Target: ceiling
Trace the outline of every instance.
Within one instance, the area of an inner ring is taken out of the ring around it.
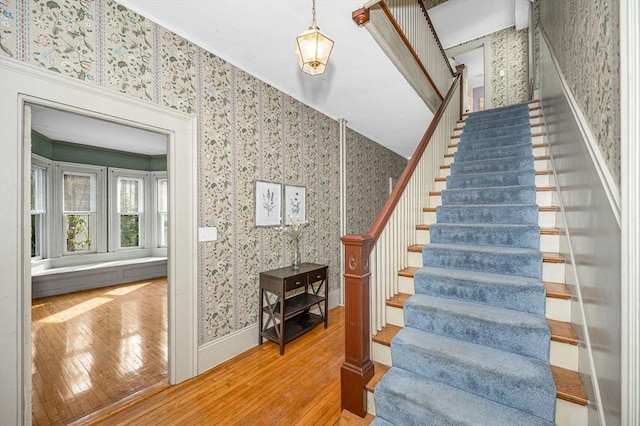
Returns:
[[[363,6],[364,0],[317,0],[316,15],[318,27],[336,42],[325,74],[314,77],[301,73],[294,55],[294,38],[311,24],[311,0],[117,0],[121,4],[187,39],[304,103],[335,119],[345,118],[348,127],[405,157],[410,157],[426,129],[433,115],[364,28],[357,27],[351,19],[351,12]],[[515,25],[518,8],[518,4],[529,0],[449,0],[429,10],[430,16],[445,48],[486,35],[500,29]],[[57,111],[56,120],[48,120],[46,125],[34,116],[34,126],[54,134],[54,126],[73,128]],[[136,144],[126,143],[141,149],[153,140],[136,133]],[[79,138],[87,144],[94,144],[88,137],[87,131]],[[100,146],[106,142],[97,140],[95,144]],[[122,135],[110,140],[125,139]],[[66,141],[76,142],[66,135]],[[165,139],[158,144],[166,146]],[[60,140],[61,135],[51,138]]]
[[[86,145],[115,150],[153,156],[166,155],[167,149],[167,136],[137,128],[61,110],[35,105],[31,105],[32,129],[51,140]]]

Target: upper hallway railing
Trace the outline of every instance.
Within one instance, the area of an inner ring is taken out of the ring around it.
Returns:
[[[353,12],[352,17],[357,24],[365,27],[424,101],[430,109],[434,112],[438,109],[443,99],[443,95],[448,89],[455,74],[440,42],[422,0],[372,0],[359,9]]]

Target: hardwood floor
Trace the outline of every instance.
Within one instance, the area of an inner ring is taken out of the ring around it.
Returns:
[[[340,421],[340,368],[344,359],[344,310],[340,306],[329,311],[329,327],[325,330],[321,325],[287,345],[283,356],[279,356],[279,346],[268,341],[236,357],[193,379],[172,387],[165,387],[129,406],[96,420],[94,424],[117,425],[322,425],[334,425]],[[362,422],[343,422],[340,424],[367,424],[372,420],[368,418]]]
[[[33,425],[53,425],[68,424],[89,415],[167,379],[167,282],[163,278],[32,300],[32,335]]]

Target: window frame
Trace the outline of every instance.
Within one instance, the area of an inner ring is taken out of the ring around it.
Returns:
[[[51,232],[52,200],[52,182],[51,173],[53,162],[41,156],[31,153],[31,169],[36,168],[43,170],[44,176],[44,182],[42,186],[43,194],[43,202],[44,212],[35,214],[41,214],[40,245],[40,255],[31,257],[31,262],[36,262],[48,258],[51,251],[51,240],[50,236]],[[34,214],[32,210],[30,216]]]
[[[51,237],[54,250],[52,250],[52,257],[78,256],[99,253],[103,253],[107,251],[107,221],[105,217],[107,204],[107,196],[106,167],[100,166],[66,162],[54,162],[54,176],[55,182],[53,190],[57,224],[52,230]],[[77,174],[81,175],[92,174],[96,176],[95,182],[96,186],[95,201],[95,244],[93,244],[92,250],[79,252],[67,252],[65,248],[65,224],[64,201],[64,174]]]
[[[168,215],[169,197],[169,183],[167,171],[156,171],[151,173],[152,187],[152,196],[151,200],[153,209],[151,214],[153,215],[152,221],[153,237],[152,235],[151,246],[152,248],[167,249],[168,244],[162,245],[160,244],[161,240],[160,235],[161,230],[160,227],[161,225],[160,214],[167,214],[167,223],[169,219]],[[158,203],[159,199],[158,192],[159,188],[158,181],[162,179],[167,179],[167,211],[161,212],[158,208]]]
[[[109,230],[109,252],[144,249],[151,248],[149,236],[153,234],[153,220],[149,217],[152,213],[149,211],[152,204],[150,179],[151,173],[147,171],[110,167],[108,168],[109,182]],[[141,218],[140,232],[138,246],[132,247],[120,247],[120,214],[118,211],[118,178],[142,179],[143,183],[143,207],[142,214],[138,214]]]

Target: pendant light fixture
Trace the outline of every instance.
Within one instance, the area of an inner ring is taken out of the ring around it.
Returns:
[[[312,0],[312,22],[307,31],[296,37],[296,45],[295,50],[298,61],[302,71],[310,75],[316,75],[324,73],[333,47],[334,42],[323,33],[316,24],[315,7],[315,0]]]

